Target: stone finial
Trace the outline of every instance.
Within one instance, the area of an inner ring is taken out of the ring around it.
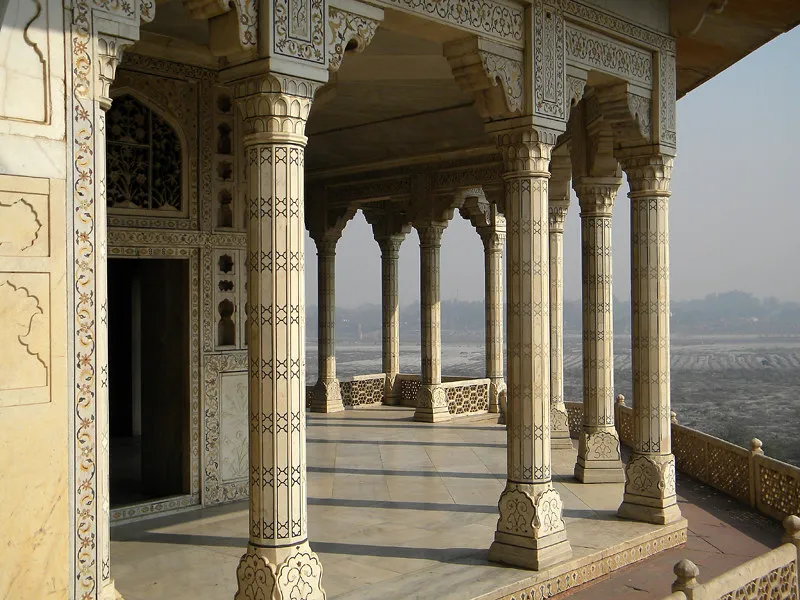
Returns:
[[[683,559],[674,566],[673,571],[677,578],[671,587],[672,592],[685,591],[693,589],[698,585],[697,578],[699,575],[699,568],[691,561],[687,559]]]
[[[678,424],[677,415],[675,411],[670,411],[670,420],[672,424]]]
[[[762,441],[757,438],[753,438],[750,442],[750,450],[751,454],[758,454],[763,455],[764,453],[762,448],[763,444]]]
[[[624,405],[625,403],[625,398],[623,394],[618,394],[616,397],[616,404],[619,405]]]
[[[782,543],[790,543],[796,546],[798,550],[798,554],[800,557],[800,518],[796,515],[789,515],[783,519],[784,533],[782,537]]]

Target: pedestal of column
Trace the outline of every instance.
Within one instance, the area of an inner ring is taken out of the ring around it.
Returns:
[[[304,127],[318,83],[283,76],[261,75],[233,82],[235,97],[245,119],[244,145],[247,158],[247,196],[249,201],[248,264],[249,449],[249,545],[237,568],[238,590],[235,599],[268,598],[278,600],[301,597],[311,600],[325,600],[321,583],[322,565],[307,540],[307,517],[305,381],[304,190]]]
[[[548,201],[549,161],[556,134],[528,129],[499,134],[498,140],[505,162],[505,210],[508,231],[507,256],[508,292],[507,304],[508,332],[507,484],[499,499],[499,517],[494,541],[489,550],[489,559],[528,569],[542,569],[569,558],[572,554],[562,515],[562,501],[551,480],[550,413],[549,278]]]
[[[569,196],[558,202],[550,200],[549,211],[550,321],[550,359],[551,449],[573,449],[570,433],[568,415],[563,396],[563,240],[564,224],[568,209]]]
[[[400,369],[399,360],[399,300],[398,275],[399,249],[405,237],[405,234],[383,237],[377,240],[381,249],[382,273],[382,367],[385,378],[383,403],[389,405],[399,404],[400,398],[399,382],[397,378]]]
[[[623,501],[617,513],[621,517],[658,524],[672,523],[682,517],[676,499],[675,460],[671,450],[670,361],[669,248],[668,205],[670,194],[669,189],[673,160],[670,156],[655,155],[621,160],[630,185],[631,226],[633,418],[633,441],[632,454],[625,468],[626,481]]]
[[[618,434],[614,425],[613,295],[612,288],[612,215],[613,203],[621,182],[619,178],[579,177],[572,182],[578,196],[581,210],[582,257],[583,355],[583,427],[579,440],[578,456],[574,472],[576,478],[583,483],[608,483],[625,481]]]
[[[486,376],[490,381],[488,413],[501,413],[500,423],[505,422],[505,415],[500,412],[505,406],[505,402],[501,400],[507,393],[504,376],[503,353],[503,280],[502,255],[505,242],[505,221],[477,229],[484,246],[485,268],[485,333],[486,355]],[[495,215],[496,219],[503,219],[499,215]],[[496,207],[491,208],[496,212]]]
[[[441,238],[447,223],[435,222],[417,226],[420,242],[421,304],[421,384],[417,398],[417,406],[413,420],[427,422],[437,422],[451,419],[445,391],[441,386],[441,317],[440,294],[440,256]]]
[[[335,343],[335,252],[337,239],[315,239],[318,259],[318,379],[313,389],[313,395],[310,410],[314,412],[329,413],[344,411],[339,381],[336,374]]]

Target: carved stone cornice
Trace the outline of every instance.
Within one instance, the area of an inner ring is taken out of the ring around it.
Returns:
[[[464,91],[475,94],[476,107],[480,115],[485,118],[495,118],[514,115],[520,113],[524,107],[523,85],[525,80],[524,71],[524,59],[522,51],[494,43],[477,36],[444,44],[443,52],[451,67],[455,80]]]
[[[306,139],[304,131],[313,100],[314,92],[322,85],[318,82],[276,73],[269,73],[236,80],[231,84],[235,99],[242,113],[245,126],[245,144],[263,142],[281,142],[305,145]]]
[[[622,182],[621,178],[611,177],[581,177],[573,180],[573,187],[578,197],[582,216],[604,216],[611,217],[615,198]]]
[[[670,184],[674,158],[668,155],[662,154],[650,154],[652,155],[625,157],[620,160],[623,170],[626,172],[630,189],[629,197],[644,196],[670,196]]]
[[[370,7],[375,14],[370,16],[349,12],[333,6],[329,6],[328,11],[327,43],[328,49],[328,70],[337,71],[341,65],[345,52],[361,52],[369,45],[383,18],[383,11]]]

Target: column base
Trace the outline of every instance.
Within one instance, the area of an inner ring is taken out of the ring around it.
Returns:
[[[551,402],[551,449],[574,449],[570,435],[568,415],[563,402]]]
[[[573,475],[582,483],[622,483],[626,482],[624,467],[621,458],[619,437],[613,426],[587,430],[586,425],[580,436],[577,460]]]
[[[588,462],[584,464],[576,464],[574,470],[574,475],[576,479],[582,483],[588,484],[601,483],[625,483],[625,477],[624,468],[621,461],[616,465],[611,467],[598,465],[592,462]]]
[[[432,385],[422,385],[419,389],[417,396],[417,405],[414,416],[414,421],[427,422],[440,422],[452,419],[452,415],[449,412],[445,390],[437,384]]]
[[[568,431],[564,436],[564,432],[558,431],[560,432],[552,431],[551,434],[551,449],[566,449],[573,450],[574,448],[571,438]]]
[[[382,403],[388,406],[395,406],[401,404],[401,395],[399,387],[399,381],[397,381],[397,377],[384,374],[385,380],[384,387],[384,391]]]
[[[682,517],[677,501],[675,483],[675,462],[673,454],[643,454],[634,452],[625,469],[626,481],[623,501],[616,514],[621,518],[661,525],[674,523]]]
[[[489,560],[527,569],[540,570],[569,559],[573,554],[567,538],[565,526],[562,516],[563,504],[557,491],[552,487],[552,483],[527,484],[508,481],[498,503],[500,515],[494,541],[489,550]]]
[[[98,600],[124,600],[120,592],[115,589],[115,583],[112,579],[98,594]]]
[[[344,411],[344,406],[342,401],[340,385],[338,379],[332,379],[334,380],[318,381],[313,388],[313,395],[309,411],[317,413],[332,413]]]
[[[676,522],[682,518],[681,512],[676,500],[675,503],[668,506],[660,507],[650,506],[636,503],[637,498],[629,498],[626,494],[622,503],[618,509],[617,516],[623,519],[649,523],[659,525],[667,525]]]
[[[237,570],[238,589],[233,600],[249,600],[260,598],[275,600],[293,600],[300,597],[306,600],[326,600],[326,595],[321,585],[322,565],[318,557],[310,548],[306,541],[293,546],[278,548],[255,547],[249,544],[247,551],[240,560]]]

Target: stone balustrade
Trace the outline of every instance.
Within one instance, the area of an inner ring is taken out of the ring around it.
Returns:
[[[800,561],[800,519],[796,516],[788,516],[783,521],[785,532],[781,546],[751,560],[704,583],[697,581],[700,573],[697,566],[686,558],[675,565],[674,572],[677,578],[672,587],[672,593],[662,600],[745,600],[778,599],[797,600],[800,596],[800,589],[798,585],[798,565]]]
[[[361,375],[343,379],[340,382],[342,402],[345,407],[360,407],[381,404],[383,400],[385,377],[384,373]]]
[[[709,485],[772,518],[780,520],[788,515],[800,513],[800,468],[765,455],[760,439],[753,439],[749,450],[716,437],[678,423],[673,412],[671,430],[673,451],[677,470]],[[624,404],[624,397],[618,396],[615,408],[615,422],[621,442],[629,446],[633,439],[633,409]],[[583,404],[579,402],[566,402],[571,438],[577,438],[581,432]]]

